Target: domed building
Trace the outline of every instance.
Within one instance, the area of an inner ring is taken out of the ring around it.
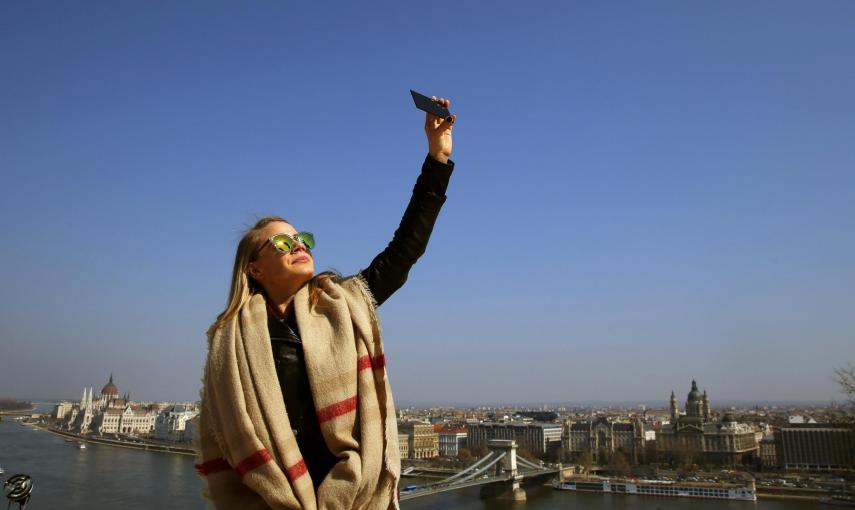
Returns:
[[[101,390],[97,404],[98,410],[103,410],[109,407],[114,407],[114,404],[122,404],[125,402],[119,402],[119,392],[117,387],[113,381],[113,374],[111,373],[108,381]]]
[[[62,428],[79,433],[96,432],[100,434],[119,433],[145,434],[153,432],[157,412],[141,406],[132,406],[129,393],[120,397],[118,389],[113,380],[112,372],[108,381],[101,390],[98,399],[93,399],[94,387],[84,388],[79,404],[64,403],[57,406],[55,412],[56,418],[64,421]]]
[[[113,374],[111,373],[108,383],[103,387],[100,393],[101,397],[110,397],[114,398],[118,397],[118,390],[116,386],[113,382]]]
[[[693,380],[690,392],[688,393],[685,408],[685,415],[680,416],[675,395],[672,390],[670,403],[671,409],[671,423],[676,424],[679,422],[681,426],[698,426],[710,420],[710,406],[708,397],[705,390],[702,395],[698,389],[696,381]]]
[[[727,412],[719,422],[712,419],[709,399],[706,391],[700,392],[694,379],[685,404],[685,414],[680,414],[674,392],[671,393],[670,404],[671,423],[657,432],[658,449],[673,459],[680,461],[690,461],[694,463],[706,463],[726,465],[746,464],[752,462],[759,452],[759,448],[754,430],[748,425],[739,423]]]

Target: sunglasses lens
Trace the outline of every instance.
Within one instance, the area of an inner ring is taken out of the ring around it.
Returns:
[[[291,238],[285,235],[277,235],[272,238],[271,241],[275,249],[281,252],[287,252],[291,250],[292,246],[292,242]]]
[[[298,240],[307,248],[311,250],[315,247],[315,242],[313,234],[308,232],[301,232],[296,235],[297,240]]]

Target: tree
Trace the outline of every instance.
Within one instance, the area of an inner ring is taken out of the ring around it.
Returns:
[[[628,476],[631,472],[631,467],[624,454],[619,449],[612,454],[609,465],[609,471],[617,476],[624,477]]]
[[[470,450],[466,448],[459,448],[458,453],[458,460],[462,462],[467,465],[473,462],[474,458]]]
[[[700,455],[694,443],[689,441],[683,440],[675,443],[673,448],[670,453],[670,456],[673,464],[685,470],[691,470],[699,459]]]
[[[547,462],[561,462],[562,457],[564,448],[548,448],[541,458]]]
[[[657,442],[655,440],[651,440],[645,442],[643,453],[643,463],[659,463],[659,454]]]
[[[602,465],[606,465],[611,462],[612,452],[604,448],[600,448],[597,453],[597,457],[596,459],[598,464],[602,466]]]
[[[484,445],[476,445],[469,448],[470,452],[474,457],[478,458],[482,457],[488,453],[488,448]]]
[[[539,457],[535,455],[526,448],[522,446],[518,446],[516,450],[516,455],[525,459],[536,463],[539,459]]]
[[[581,455],[578,460],[579,464],[583,469],[586,475],[589,473],[593,464],[593,457],[590,451],[584,451]]]
[[[850,404],[855,405],[855,365],[848,363],[846,367],[842,367],[835,369],[835,380],[840,386],[842,392],[846,395],[849,400]]]
[[[572,462],[574,456],[572,451],[568,449],[561,447],[557,452],[558,461],[564,463]]]
[[[839,384],[842,393],[846,394],[848,401],[848,406],[842,406],[837,411],[838,416],[834,417],[834,421],[851,424],[855,423],[855,365],[848,363],[845,367],[840,367],[834,370],[835,376],[834,380]]]

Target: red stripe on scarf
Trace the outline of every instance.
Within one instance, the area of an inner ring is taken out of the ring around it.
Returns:
[[[293,482],[307,472],[307,466],[304,461],[304,459],[302,459],[292,466],[286,469],[286,475],[289,481]]]
[[[377,369],[385,367],[385,354],[381,354],[371,359],[368,355],[363,356],[358,359],[357,365],[358,371],[360,371],[369,368]]]
[[[221,458],[217,458],[200,464],[195,464],[195,468],[200,475],[204,476],[231,469],[231,467],[225,459]],[[242,472],[238,471],[243,477],[246,473],[272,459],[263,460],[264,457],[269,457],[267,450],[260,450],[239,464],[238,468],[246,470]],[[294,481],[307,472],[307,466],[302,458],[301,460],[286,470],[286,475],[290,481]],[[250,461],[254,462],[258,462],[257,465],[249,466]]]
[[[357,362],[357,367],[358,371],[362,371],[363,370],[371,367],[371,361],[370,356],[367,355],[360,357]]]
[[[265,449],[261,449],[240,462],[234,469],[238,472],[239,476],[242,478],[251,471],[259,467],[272,460],[271,454]]]
[[[195,464],[195,467],[200,476],[207,476],[222,471],[231,469],[231,467],[224,458],[217,458],[199,464]]]
[[[322,409],[317,412],[319,423],[323,423],[330,420],[355,410],[357,405],[357,397],[355,394],[354,396],[340,402],[333,404]]]

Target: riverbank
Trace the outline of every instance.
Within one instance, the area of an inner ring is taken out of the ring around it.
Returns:
[[[781,488],[757,487],[756,492],[758,499],[779,500],[808,501],[818,501],[820,497],[828,497],[832,495],[832,492],[819,489],[793,489]]]
[[[820,496],[810,496],[787,494],[780,494],[764,493],[757,491],[757,499],[770,500],[780,500],[797,501],[814,502],[818,502]]]
[[[57,435],[81,441],[115,447],[157,452],[190,456],[195,456],[196,452],[191,448],[153,443],[143,441],[135,442],[116,440],[99,437],[86,436],[70,432],[60,430],[45,426],[37,425],[32,425]]]

